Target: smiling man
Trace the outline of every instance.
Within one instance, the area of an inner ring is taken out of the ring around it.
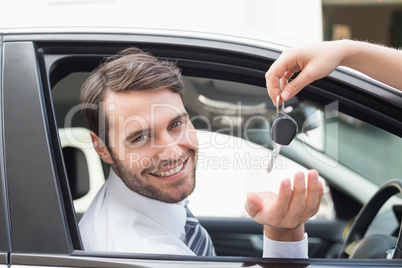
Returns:
[[[129,48],[106,60],[88,79],[82,87],[81,100],[84,106],[83,112],[89,126],[94,147],[102,159],[112,167],[109,177],[80,222],[80,230],[85,250],[145,253],[202,255],[213,256],[214,250],[209,236],[193,216],[186,206],[186,199],[195,189],[195,172],[198,152],[196,132],[182,102],[183,86],[180,71],[174,64],[160,60],[135,48]],[[307,257],[307,238],[304,232],[304,223],[318,211],[323,189],[316,171],[309,171],[308,176],[308,183],[306,188],[304,174],[300,172],[295,174],[293,190],[289,179],[282,180],[278,195],[270,193],[249,193],[246,203],[246,210],[256,221],[264,225],[264,257]]]
[[[106,163],[111,164],[115,173],[126,185],[130,189],[143,196],[169,203],[176,203],[181,201],[194,191],[195,182],[194,178],[196,157],[197,152],[195,132],[183,105],[180,95],[167,89],[148,92],[108,93],[104,101],[107,106],[113,106],[113,111],[107,111],[109,126],[109,133],[114,133],[109,138],[113,139],[114,146],[107,148],[103,146],[95,133],[91,133],[92,139],[99,154]]]

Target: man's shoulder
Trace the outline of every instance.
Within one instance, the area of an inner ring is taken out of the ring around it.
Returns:
[[[102,212],[104,207],[105,197],[106,192],[105,190],[105,186],[104,184],[95,197],[92,201],[88,208],[84,213],[79,223],[80,230],[85,229],[88,225],[92,225],[97,222],[99,223],[99,218],[101,218],[103,214]],[[92,227],[88,229],[93,229],[93,225]]]
[[[120,200],[120,197],[110,190],[110,184],[109,180],[107,180],[95,197],[86,211],[83,215],[79,223],[80,228],[87,228],[94,232],[99,231],[99,228],[103,228],[103,225],[111,225],[115,221],[124,222],[128,220],[132,222],[138,216],[135,210]],[[121,218],[124,217],[125,221]]]

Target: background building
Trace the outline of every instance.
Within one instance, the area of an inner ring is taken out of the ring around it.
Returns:
[[[323,28],[323,34],[324,40],[331,40],[345,38],[349,38],[379,43],[395,47],[402,47],[402,0],[322,0]]]

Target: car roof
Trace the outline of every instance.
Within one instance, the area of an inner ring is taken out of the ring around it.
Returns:
[[[170,36],[207,39],[222,41],[239,43],[241,44],[270,46],[272,48],[282,50],[288,47],[292,47],[307,44],[308,42],[296,39],[286,36],[279,35],[271,33],[266,33],[263,35],[259,32],[240,30],[232,31],[228,30],[223,33],[218,31],[206,30],[186,30],[171,28],[153,28],[131,27],[121,28],[123,27],[42,27],[20,28],[5,28],[0,26],[0,33],[8,36],[6,40],[12,40],[12,36],[30,35],[67,34],[88,34],[92,35],[101,34],[115,34],[124,35],[143,34],[161,36]]]

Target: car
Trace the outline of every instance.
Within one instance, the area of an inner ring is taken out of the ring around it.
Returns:
[[[1,128],[0,135],[0,267],[202,267],[400,267],[402,243],[400,237],[402,177],[402,92],[347,68],[338,68],[328,76],[309,85],[281,108],[298,123],[298,134],[288,146],[284,146],[272,172],[268,175],[266,170],[273,143],[270,135],[273,119],[277,112],[265,89],[265,72],[291,41],[273,39],[268,40],[198,32],[155,29],[81,29],[58,28],[48,29],[33,28],[29,29],[3,29],[0,33]],[[174,61],[181,68],[186,88],[183,100],[200,141],[196,191],[189,198],[189,206],[212,237],[218,257],[208,257],[84,251],[77,223],[107,176],[109,167],[102,162],[92,147],[88,129],[80,112],[79,95],[81,85],[103,58],[131,46],[139,47],[159,58]],[[309,239],[309,259],[279,259],[262,258],[262,227],[247,215],[243,209],[247,191],[276,191],[281,178],[290,177],[297,170],[307,170],[312,168],[319,171],[325,190],[319,213],[305,224]]]

